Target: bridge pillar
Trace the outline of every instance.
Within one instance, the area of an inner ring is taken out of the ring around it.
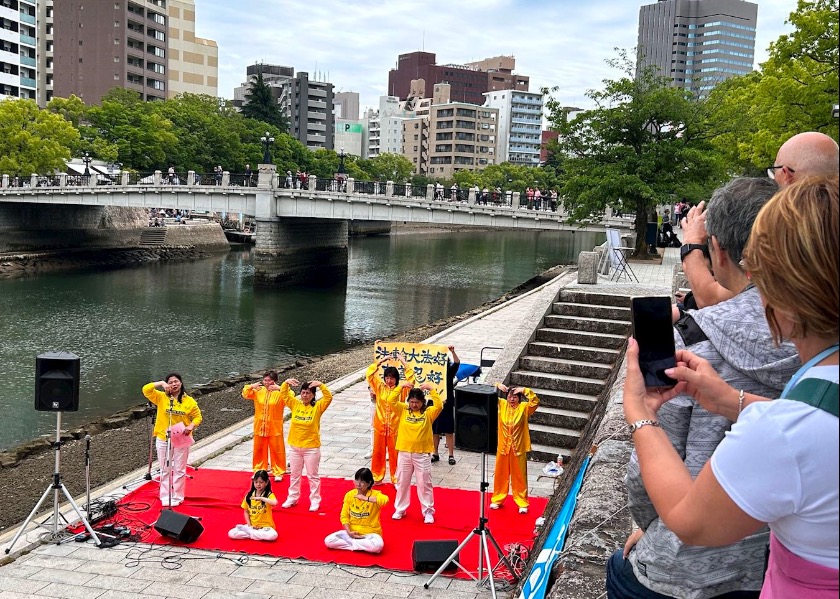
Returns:
[[[347,277],[348,243],[348,221],[301,218],[258,218],[254,259],[254,285],[258,287],[276,288],[299,283],[317,286],[330,285]]]
[[[512,197],[511,206],[514,208],[520,208],[520,192],[514,192],[512,193]]]
[[[223,171],[222,176],[222,186],[229,186],[230,184],[230,172],[228,171]]]
[[[195,171],[193,170],[189,170],[187,174],[187,186],[196,186],[198,183],[195,176]]]
[[[129,183],[129,179],[130,173],[127,171],[123,171],[120,173],[121,177],[121,185],[126,187]]]
[[[434,198],[434,184],[427,184],[426,189],[426,200],[431,202]]]
[[[405,185],[405,197],[412,197],[412,183],[408,182]]]
[[[38,175],[34,173],[30,175],[30,185],[33,189],[34,188],[38,187]]]
[[[58,175],[59,179],[59,185],[62,189],[63,188],[67,186],[67,175],[66,173],[62,173]]]
[[[159,170],[155,170],[153,176],[153,185],[157,187],[161,185],[162,179],[162,172]]]
[[[310,191],[314,191],[316,190],[317,182],[317,177],[314,175],[309,174],[307,181],[307,189]]]
[[[3,174],[1,179],[0,182],[0,188],[8,188],[9,186],[9,175],[7,174]]]
[[[393,196],[394,188],[394,182],[389,180],[390,181],[386,181],[385,198],[389,198]]]
[[[474,205],[476,202],[476,194],[475,187],[470,187],[468,191],[468,205]]]

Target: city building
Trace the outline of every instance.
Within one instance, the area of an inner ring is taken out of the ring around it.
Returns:
[[[347,155],[362,157],[364,156],[365,142],[365,121],[358,119],[344,119],[336,118],[335,124],[334,145],[337,152],[343,149]]]
[[[307,72],[300,71],[295,75],[294,67],[266,64],[255,64],[246,67],[246,81],[234,89],[233,105],[239,109],[246,104],[249,86],[261,72],[264,81],[271,89],[274,97],[289,122],[289,134],[311,149],[325,148],[334,150],[335,118],[333,112],[334,97],[333,86],[330,82],[311,80]]]
[[[436,54],[418,51],[399,55],[396,68],[389,71],[388,94],[406,101],[411,95],[411,82],[415,80],[423,80],[427,86],[445,82],[450,85],[451,98],[456,101],[480,105],[484,102],[483,94],[489,90],[510,89],[528,90],[529,80],[527,76],[513,74],[516,59],[512,56],[495,57],[463,65],[436,65]]]
[[[0,97],[28,98],[33,100],[37,98],[37,43],[38,42],[36,0],[0,0]]]
[[[363,154],[363,158],[371,158],[383,153],[391,153],[400,154],[402,150],[402,122],[407,116],[398,98],[394,96],[381,96],[378,109],[368,109],[365,113],[364,118],[367,134],[366,150]]]
[[[360,115],[359,106],[359,94],[356,92],[337,92],[334,94],[333,107],[333,111],[336,119],[358,120]]]
[[[543,130],[541,134],[540,164],[545,164],[548,160],[550,155],[548,145],[553,141],[559,139],[559,131]]]
[[[167,97],[171,98],[183,93],[202,94],[218,96],[218,47],[215,41],[202,38],[196,36],[196,19],[195,0],[168,0],[167,10],[168,16],[169,45],[168,60],[168,82]]]
[[[95,103],[112,88],[119,87],[137,91],[144,100],[160,100],[184,91],[217,95],[218,51],[215,42],[195,37],[195,0],[121,0],[92,2],[83,0],[45,0],[45,37],[43,46],[44,74],[46,87],[41,101],[47,102],[52,96],[66,97],[74,93],[88,103]]]
[[[486,101],[484,105],[498,109],[498,129],[497,136],[498,144],[497,157],[498,162],[509,162],[526,166],[538,166],[540,162],[543,98],[542,94],[508,89],[485,92]]]
[[[638,42],[638,68],[644,68],[653,65],[661,76],[670,78],[675,86],[690,90],[696,97],[703,97],[719,82],[733,76],[748,74],[753,68],[758,4],[742,0],[660,0],[655,3],[642,6],[639,13]]]

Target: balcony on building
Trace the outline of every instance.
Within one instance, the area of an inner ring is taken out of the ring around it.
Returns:
[[[35,48],[36,42],[35,37],[21,33],[20,36],[20,43],[28,45]]]
[[[21,87],[26,87],[34,89],[36,88],[36,81],[34,78],[26,77],[21,75],[19,80]]]

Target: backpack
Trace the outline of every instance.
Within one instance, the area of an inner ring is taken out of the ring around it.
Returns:
[[[785,399],[799,401],[822,410],[838,418],[838,403],[840,400],[840,386],[836,383],[831,382],[823,379],[813,378],[809,378],[803,380],[796,384]]]

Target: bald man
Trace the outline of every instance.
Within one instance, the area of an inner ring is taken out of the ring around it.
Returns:
[[[838,144],[830,137],[820,132],[805,132],[793,136],[780,147],[774,165],[768,168],[768,175],[781,187],[785,187],[802,178],[814,175],[832,177],[837,177],[840,169],[840,155],[838,151]]]

